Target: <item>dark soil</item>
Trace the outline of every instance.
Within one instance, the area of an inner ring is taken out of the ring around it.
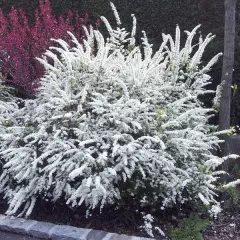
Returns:
[[[55,224],[64,225],[69,225],[77,227],[86,228],[91,228],[96,230],[100,230],[122,234],[132,235],[137,236],[148,237],[145,233],[140,230],[138,226],[142,225],[142,221],[140,213],[133,211],[129,208],[118,210],[113,209],[115,208],[103,208],[101,213],[97,210],[90,213],[90,215],[86,218],[86,207],[80,207],[77,209],[72,209],[68,207],[62,202],[58,202],[54,204],[49,202],[43,201],[38,201],[30,217],[30,218],[38,221],[42,221],[51,222]],[[0,195],[0,214],[4,214],[7,209],[7,205],[5,199],[4,201]]]
[[[224,212],[221,213],[218,217],[208,228],[205,233],[205,235],[204,239],[207,240],[232,240],[232,239],[236,240],[240,240],[240,209],[236,208],[234,209],[229,209]]]
[[[92,212],[92,216],[86,217],[86,208],[82,207],[77,209],[72,209],[65,206],[63,202],[59,202],[54,204],[39,200],[30,218],[36,220],[50,222],[62,225],[69,225],[84,228],[91,228],[97,230],[102,230],[104,231],[137,236],[148,237],[139,227],[142,223],[141,214],[135,211],[133,206],[128,208],[117,210],[113,208],[104,208],[101,214],[97,211]],[[240,240],[240,209],[234,208],[236,209],[228,209],[221,213],[216,220],[212,221],[210,226],[206,230],[204,236],[204,240]],[[155,220],[155,225],[160,227],[166,234],[170,228],[177,226],[179,219],[186,217],[188,214],[189,209],[186,208],[180,211],[176,209],[172,209],[167,211],[156,213]],[[7,209],[6,201],[0,197],[0,213],[4,214]],[[155,238],[158,239],[164,239],[160,235]]]

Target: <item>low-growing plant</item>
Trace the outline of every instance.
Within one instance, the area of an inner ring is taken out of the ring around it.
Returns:
[[[208,220],[199,218],[197,215],[192,215],[188,218],[185,218],[180,221],[178,227],[171,230],[170,233],[170,239],[173,240],[204,240],[203,235],[203,233],[206,228],[210,223],[210,221]]]
[[[213,150],[218,148],[220,142],[216,128],[207,122],[214,109],[205,109],[198,96],[212,92],[204,88],[212,82],[210,76],[206,74],[222,54],[215,55],[206,66],[202,66],[201,59],[205,48],[214,37],[210,34],[204,39],[200,38],[198,44],[193,46],[192,42],[199,26],[188,32],[185,44],[180,49],[180,30],[177,25],[175,40],[169,35],[163,34],[163,42],[155,54],[144,31],[140,47],[135,42],[136,20],[133,14],[133,30],[129,33],[121,25],[121,21],[114,6],[112,5],[117,22],[117,29],[112,28],[106,18],[102,17],[110,36],[106,40],[101,33],[93,28],[85,29],[87,38],[82,45],[70,31],[74,48],[62,39],[54,39],[61,47],[52,47],[45,53],[45,57],[37,59],[44,65],[46,73],[41,80],[41,86],[35,100],[25,100],[25,107],[14,113],[14,127],[8,128],[6,134],[0,140],[0,152],[4,159],[4,171],[0,178],[0,188],[9,204],[7,215],[13,215],[19,213],[26,216],[30,215],[38,197],[56,202],[60,197],[66,198],[66,204],[75,207],[85,204],[88,212],[97,207],[101,209],[106,205],[118,205],[121,199],[126,198],[139,202],[140,208],[152,205],[161,209],[184,203],[201,201],[210,207],[211,214],[216,214],[220,209],[215,188],[218,177],[223,172],[215,169],[226,159],[213,155]]]
[[[236,186],[232,186],[234,187],[231,187],[227,189],[226,190],[227,193],[229,194],[232,207],[237,206],[239,205],[240,201],[240,193]]]
[[[7,86],[5,81],[6,79],[4,75],[0,71],[0,114],[7,114],[16,111],[18,105],[13,102],[17,99],[12,95],[13,91],[13,90],[11,87]],[[0,115],[0,118],[4,116],[2,115]]]

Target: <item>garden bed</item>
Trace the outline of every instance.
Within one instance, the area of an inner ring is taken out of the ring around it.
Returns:
[[[142,44],[137,45],[136,30],[136,17],[132,15],[133,26],[132,31],[127,33],[121,25],[121,21],[115,6],[111,4],[116,20],[117,28],[113,29],[106,18],[101,18],[109,33],[109,38],[104,39],[104,35],[90,27],[85,29],[86,39],[84,43],[68,31],[72,43],[68,44],[64,39],[55,39],[55,47],[51,47],[42,57],[37,59],[45,69],[40,86],[34,99],[25,99],[21,108],[16,97],[6,93],[4,82],[0,86],[0,151],[2,170],[0,181],[0,189],[8,201],[8,208],[3,200],[1,210],[9,215],[28,217],[38,220],[131,235],[144,236],[148,235],[162,240],[162,230],[174,240],[183,240],[202,239],[202,231],[211,224],[206,218],[216,216],[221,210],[217,195],[219,189],[234,188],[239,180],[219,186],[219,175],[223,174],[220,166],[227,159],[214,155],[219,148],[222,134],[234,135],[235,129],[218,132],[217,127],[209,122],[219,109],[222,85],[218,86],[215,97],[206,87],[213,81],[208,73],[220,57],[221,53],[217,54],[204,67],[201,60],[205,48],[214,37],[209,33],[205,39],[200,38],[197,45],[193,45],[194,36],[198,37],[200,24],[187,34],[186,42],[182,48],[180,28],[176,27],[176,36],[163,35],[163,41],[156,53],[143,31]],[[226,226],[226,231],[220,234],[230,234],[228,227],[238,229],[237,225],[231,222],[232,213],[220,215],[215,224]],[[218,227],[213,223],[206,233],[206,240],[216,236]],[[201,98],[211,93],[212,108],[207,108]],[[237,159],[238,155],[232,155],[227,158]]]
[[[93,215],[86,218],[85,215],[86,210],[83,206],[77,210],[73,210],[67,207],[61,202],[54,204],[42,201],[38,201],[37,205],[30,218],[39,221],[43,221],[61,225],[69,225],[84,228],[91,228],[95,230],[100,230],[104,231],[137,236],[148,237],[139,227],[142,224],[140,214],[135,211],[134,208],[115,210],[113,208],[103,209],[102,215],[96,211]],[[239,209],[231,209],[229,208],[221,213],[216,220],[211,222],[208,226],[204,234],[204,240],[229,240],[233,239],[238,240],[240,239],[240,218]],[[171,229],[177,226],[180,220],[188,215],[188,209],[186,208],[179,212],[175,209],[159,212],[158,217],[155,217],[155,223],[165,232],[167,236]],[[6,201],[1,198],[0,203],[0,214],[4,214],[7,209]],[[163,239],[160,235],[155,239]]]

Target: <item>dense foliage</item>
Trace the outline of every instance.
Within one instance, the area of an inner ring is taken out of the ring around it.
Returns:
[[[50,39],[52,37],[57,38],[61,38],[67,41],[68,37],[67,31],[71,31],[75,34],[79,41],[84,37],[84,33],[81,27],[81,24],[85,23],[85,19],[81,18],[77,15],[74,16],[72,12],[68,11],[66,17],[60,16],[57,18],[53,15],[51,10],[50,1],[39,1],[39,7],[35,12],[35,19],[34,24],[30,25],[25,12],[20,9],[14,9],[13,7],[11,11],[6,17],[3,13],[2,9],[0,9],[0,58],[1,64],[0,69],[7,77],[7,83],[16,88],[22,97],[29,97],[35,93],[38,86],[40,77],[42,77],[44,73],[44,69],[40,63],[36,61],[35,57],[41,57],[42,55],[51,44]]]
[[[216,55],[204,66],[201,61],[205,48],[214,37],[210,33],[204,39],[200,36],[196,45],[192,44],[200,26],[188,32],[186,41],[181,48],[180,39],[180,28],[176,27],[175,40],[169,35],[163,34],[163,41],[157,52],[153,53],[153,46],[149,43],[144,31],[141,45],[136,44],[136,20],[133,14],[133,28],[129,34],[121,25],[121,21],[114,6],[112,5],[117,22],[117,29],[112,28],[106,18],[102,17],[110,36],[106,40],[99,31],[85,28],[87,38],[81,45],[74,35],[69,31],[74,47],[62,39],[53,40],[61,47],[52,47],[45,53],[45,57],[37,59],[44,65],[46,73],[41,80],[41,86],[35,100],[26,100],[23,108],[13,112],[1,113],[1,118],[6,116],[10,119],[7,124],[1,123],[3,133],[0,137],[0,153],[4,162],[3,173],[0,178],[0,188],[9,204],[8,215],[19,213],[29,217],[38,197],[48,200],[55,201],[62,197],[66,198],[66,204],[74,207],[84,203],[89,210],[111,204],[118,205],[121,199],[127,196],[138,202],[140,206],[155,205],[162,209],[184,203],[201,201],[211,208],[210,212],[214,214],[219,211],[219,204],[216,199],[216,182],[220,173],[216,168],[225,160],[214,155],[220,141],[214,127],[207,122],[214,110],[205,108],[199,97],[213,91],[206,90],[206,86],[211,83],[211,78],[207,73],[218,59],[221,54]]]
[[[181,220],[178,227],[173,229],[172,230],[170,234],[172,240],[193,240],[191,239],[198,240],[204,240],[203,235],[203,233],[206,228],[210,223],[209,221],[205,219],[205,220],[202,219],[197,216],[192,215],[188,218],[185,218]]]
[[[138,18],[138,23],[141,29],[147,29],[149,40],[155,47],[160,40],[162,32],[167,32],[173,34],[176,24],[178,24],[184,29],[190,29],[199,24],[202,24],[201,31],[204,33],[212,32],[216,37],[214,41],[207,47],[203,60],[206,61],[218,52],[223,52],[224,18],[224,2],[217,0],[207,1],[209,0],[181,0],[176,4],[176,0],[113,0],[114,4],[118,7],[120,14],[126,17],[123,20],[126,25],[130,26],[130,13],[135,13]],[[53,0],[51,3],[53,12],[58,15],[65,14],[67,9],[77,10],[82,14],[89,13],[89,18],[95,22],[98,17],[99,16],[104,14],[110,20],[112,20],[111,9],[110,9],[108,0],[77,0]],[[12,4],[16,8],[23,8],[28,14],[30,21],[34,22],[34,12],[38,4],[38,0],[31,0],[27,5],[25,0],[0,0],[0,7],[2,7],[5,13],[8,13],[11,9]],[[240,67],[239,63],[240,61],[240,15],[237,13],[236,45],[234,81],[239,91]],[[238,90],[233,99],[232,105],[231,124],[234,125],[239,125],[240,113],[240,95]],[[213,89],[220,83],[221,75],[221,60],[213,68],[211,71],[211,75],[213,79],[213,84],[209,87]],[[237,7],[237,12],[240,13],[240,3],[238,0]]]

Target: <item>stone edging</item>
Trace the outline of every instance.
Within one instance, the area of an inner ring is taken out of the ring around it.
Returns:
[[[129,236],[122,234],[109,233],[102,231],[90,229],[79,228],[70,226],[62,225],[56,225],[52,223],[36,221],[34,220],[27,220],[23,218],[10,217],[0,214],[0,231],[6,231],[33,236],[34,237],[45,239],[60,240],[150,240],[150,238],[137,237],[133,236]]]

